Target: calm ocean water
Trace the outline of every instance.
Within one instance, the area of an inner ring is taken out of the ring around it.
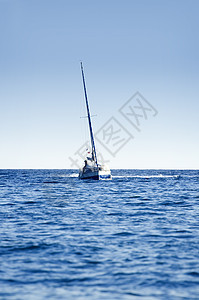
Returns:
[[[199,171],[159,170],[112,170],[113,181],[82,181],[77,178],[75,170],[0,170],[0,299],[60,299],[76,299],[80,300],[111,299],[166,300],[199,299]]]

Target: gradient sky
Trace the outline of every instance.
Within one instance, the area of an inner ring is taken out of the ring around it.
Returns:
[[[80,60],[83,61],[90,105],[92,114],[97,116],[92,119],[95,133],[113,116],[134,138],[129,140],[114,156],[96,140],[97,148],[109,162],[110,168],[146,168],[199,169],[199,37],[198,33],[199,23],[199,0],[126,0],[122,1],[104,0],[98,1],[92,0],[0,0],[0,136],[1,140],[0,155],[0,168],[72,168],[70,158],[77,159],[81,165],[81,159],[76,152],[84,143],[88,137],[87,120],[79,117],[86,116],[80,66]],[[138,91],[158,112],[156,116],[149,115],[142,124],[139,132],[117,111]]]

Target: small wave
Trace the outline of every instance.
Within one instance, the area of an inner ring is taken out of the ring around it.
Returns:
[[[125,232],[119,232],[112,235],[117,236],[130,236],[135,235],[133,233],[126,231],[127,232],[123,231]]]
[[[199,273],[194,271],[190,272],[189,272],[186,274],[194,277],[199,277]]]
[[[42,183],[49,184],[55,184],[60,182],[57,181],[45,181]]]
[[[35,251],[35,250],[39,251],[43,249],[45,249],[49,247],[49,245],[44,243],[40,243],[42,244],[33,244],[27,245],[11,246],[6,246],[2,247],[2,251],[1,254],[6,254],[7,256],[7,253],[25,252],[28,251]]]
[[[120,212],[114,212],[116,213],[112,212],[114,213],[109,213],[106,215],[113,216],[121,216],[123,214]]]
[[[31,201],[24,201],[23,204],[29,204],[27,205],[32,204],[37,204],[37,202],[35,201],[29,200]]]

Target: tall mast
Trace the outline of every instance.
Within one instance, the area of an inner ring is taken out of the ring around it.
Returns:
[[[92,150],[92,158],[96,163],[98,166],[97,159],[97,158],[95,146],[93,133],[92,128],[90,112],[89,107],[87,95],[85,80],[83,68],[83,65],[81,61],[81,68],[83,83],[85,97],[86,103],[87,112],[88,116],[87,116],[88,118],[90,134]]]

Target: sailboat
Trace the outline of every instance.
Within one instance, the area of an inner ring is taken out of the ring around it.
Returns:
[[[110,179],[112,178],[110,168],[106,165],[101,165],[98,163],[96,150],[95,145],[94,136],[92,128],[91,118],[88,100],[86,86],[83,65],[81,61],[81,71],[83,83],[84,93],[86,105],[88,122],[89,126],[90,135],[91,147],[91,153],[86,158],[84,162],[84,166],[79,170],[79,178],[82,179],[93,179],[97,180],[104,179]]]

